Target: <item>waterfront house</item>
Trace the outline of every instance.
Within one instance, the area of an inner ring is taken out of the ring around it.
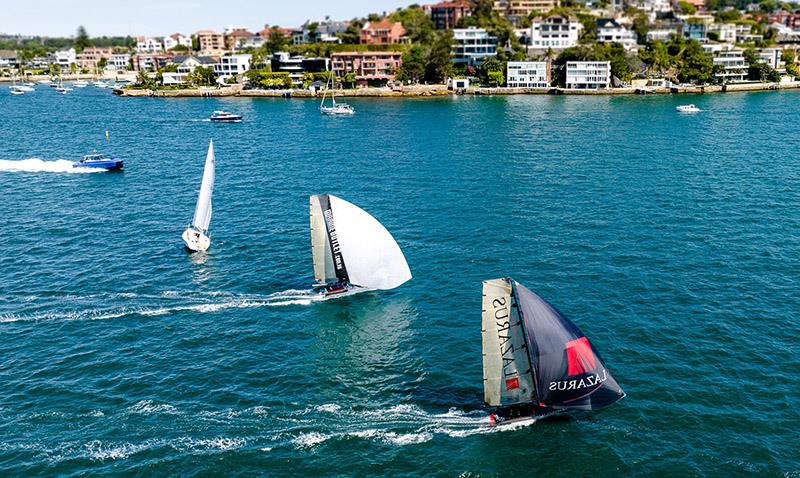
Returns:
[[[19,67],[18,55],[17,55],[16,51],[10,50],[0,50],[0,68],[15,68]]]
[[[102,59],[108,59],[113,53],[113,48],[87,47],[81,53],[76,56],[76,62],[79,68],[85,69],[91,71],[95,71],[98,67]]]
[[[127,71],[130,64],[131,58],[130,54],[126,53],[116,53],[109,56],[105,67],[105,71],[114,72],[120,72]]]
[[[407,43],[406,31],[400,22],[391,22],[388,17],[376,22],[367,22],[360,31],[359,38],[359,42],[363,44],[374,45],[386,45],[403,43]]]
[[[76,50],[73,48],[57,51],[52,54],[52,58],[51,63],[57,64],[63,69],[69,69],[71,65],[76,63],[77,59]]]
[[[331,55],[331,66],[333,74],[340,79],[349,73],[354,73],[359,86],[367,86],[373,84],[379,84],[394,81],[397,71],[402,64],[402,52],[394,51],[376,51],[372,52],[347,52],[335,53]]]
[[[761,62],[765,63],[772,68],[776,70],[781,70],[785,68],[785,62],[782,61],[782,48],[763,48],[758,51],[758,57]]]
[[[637,37],[636,33],[621,25],[617,20],[608,18],[597,19],[597,41],[601,43],[618,43],[623,45],[627,49],[635,48],[637,44]]]
[[[218,55],[225,51],[225,39],[223,34],[208,30],[202,30],[195,33],[198,43],[200,53],[204,55]]]
[[[192,40],[190,36],[185,36],[179,33],[176,33],[169,36],[165,36],[163,39],[163,44],[164,50],[168,51],[179,46],[185,47],[190,50],[192,49]]]
[[[610,65],[610,61],[602,61],[598,62],[590,61],[575,61],[566,63],[566,88],[573,89],[602,89],[609,88],[611,83]]]
[[[423,6],[424,11],[429,15],[436,29],[441,30],[451,30],[457,27],[459,21],[463,18],[471,15],[472,9],[471,3],[465,0],[452,0]]]
[[[744,51],[739,48],[731,48],[713,53],[713,63],[715,67],[721,67],[719,72],[714,74],[717,79],[724,83],[740,82],[744,81],[747,76],[748,68],[748,64],[744,56]]]
[[[550,65],[549,61],[509,61],[507,64],[507,86],[514,88],[535,88],[546,89],[550,87],[551,78]]]
[[[539,52],[545,52],[550,49],[558,51],[577,45],[580,34],[583,28],[582,24],[576,17],[557,15],[553,15],[545,18],[537,18],[533,19],[530,29],[530,49]]]
[[[497,38],[489,34],[486,29],[473,27],[463,29],[453,29],[453,62],[457,64],[477,65],[481,64],[487,59],[496,57],[497,53]]]
[[[470,86],[470,80],[467,78],[448,78],[447,85],[447,89],[449,90],[458,92],[459,90],[464,91]]]
[[[176,56],[172,58],[172,62],[177,65],[176,72],[162,72],[162,82],[166,86],[186,84],[189,75],[198,67],[210,68],[214,69],[218,62],[214,57],[206,56]]]
[[[250,66],[252,58],[252,54],[234,54],[222,56],[218,63],[214,65],[214,70],[220,79],[224,79],[243,74],[250,69]]]
[[[163,53],[155,53],[151,54],[137,54],[132,57],[131,61],[133,65],[133,69],[136,71],[156,71],[164,67],[172,61],[172,55]]]
[[[559,6],[559,0],[497,0],[493,2],[493,10],[505,17],[515,24],[525,19],[534,12],[547,12]]]
[[[320,42],[325,43],[342,43],[337,35],[346,31],[349,25],[348,21],[340,21],[327,20],[323,21],[306,21],[300,28],[294,29],[282,29],[288,31],[288,35],[292,40],[292,44],[303,44]]]
[[[655,21],[659,14],[672,13],[672,2],[669,0],[633,0],[628,3],[629,5],[643,11],[647,14],[650,21]]]
[[[136,38],[136,52],[140,54],[144,54],[155,53],[163,51],[163,45],[161,40],[156,38],[150,37],[140,36]]]
[[[702,42],[707,39],[708,28],[710,23],[696,18],[690,18],[682,25],[682,31],[684,38],[695,40]]]
[[[302,78],[305,73],[320,73],[330,70],[330,60],[326,58],[312,58],[301,56],[292,56],[287,52],[277,52],[272,55],[270,62],[271,71],[289,73],[290,78],[294,86],[302,86]]]

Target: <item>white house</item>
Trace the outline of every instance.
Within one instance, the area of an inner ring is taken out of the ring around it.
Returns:
[[[487,59],[497,56],[497,38],[489,34],[486,29],[473,27],[463,29],[453,29],[453,62],[456,63],[473,65],[481,63]]]
[[[765,63],[769,66],[774,69],[781,69],[785,68],[785,64],[782,60],[782,48],[764,48],[758,51],[758,57],[760,61]]]
[[[242,74],[249,70],[251,62],[252,56],[251,54],[234,54],[236,55],[222,56],[217,64],[214,65],[214,72],[221,78],[225,78]]]
[[[192,46],[192,40],[190,36],[185,36],[179,33],[174,34],[163,38],[163,48],[168,51],[178,46],[182,46],[187,48],[191,50]]]
[[[720,42],[729,43],[735,43],[737,35],[737,24],[719,23],[715,23],[708,26],[708,32],[715,32],[718,34]]]
[[[580,21],[575,17],[570,17],[555,15],[545,18],[537,18],[533,20],[531,25],[530,44],[530,49],[545,51],[549,49],[558,50],[562,50],[577,45],[579,37],[583,27]]]
[[[611,82],[610,65],[609,61],[600,62],[582,61],[567,62],[566,67],[566,87],[572,89],[601,89],[608,88]]]
[[[670,41],[673,36],[678,36],[678,28],[655,28],[648,31],[646,35],[648,41],[657,41],[666,42]]]
[[[77,56],[76,52],[74,48],[71,48],[67,50],[56,51],[53,55],[53,63],[58,64],[62,68],[68,68],[77,61]]]
[[[550,70],[548,62],[544,61],[510,61],[507,65],[507,86],[514,88],[550,88]]]
[[[130,63],[130,55],[126,53],[124,54],[114,54],[110,55],[105,66],[105,70],[114,72],[127,70]]]
[[[713,65],[722,67],[721,71],[715,74],[716,77],[724,82],[740,82],[745,80],[748,69],[748,64],[744,56],[743,50],[738,48],[731,48],[731,49],[715,52],[713,56]]]
[[[149,37],[137,37],[136,52],[142,54],[155,53],[159,52],[163,50],[163,46],[161,40],[155,38]]]
[[[637,44],[637,37],[636,33],[623,26],[614,19],[597,19],[597,41],[603,43],[620,43],[627,49],[634,48]]]

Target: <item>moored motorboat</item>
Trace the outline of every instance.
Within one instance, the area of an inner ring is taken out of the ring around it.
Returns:
[[[625,393],[610,373],[594,347],[578,327],[542,298],[511,278],[483,281],[482,334],[484,397],[485,405],[492,408],[489,418],[490,426],[534,419],[566,411],[592,411],[607,407],[625,397]]]
[[[214,111],[210,117],[210,121],[215,122],[220,122],[233,123],[242,122],[244,116],[220,110],[216,110],[218,111]]]
[[[73,86],[77,88],[84,88],[88,86],[88,82],[87,82],[83,80],[77,80],[73,82]]]
[[[208,150],[202,179],[194,216],[192,222],[183,233],[182,237],[187,249],[193,252],[202,252],[207,250],[210,246],[210,239],[208,233],[212,212],[212,198],[215,179],[215,156],[214,152],[213,141],[210,141]]]
[[[15,89],[11,89],[10,92],[10,94],[15,95],[23,95],[26,93],[23,91]]]
[[[84,156],[80,161],[73,163],[73,168],[84,168],[103,169],[109,171],[122,170],[124,166],[123,160],[113,159],[104,154],[93,153],[89,155]]]
[[[699,112],[701,111],[697,106],[693,104],[688,104],[690,105],[681,105],[676,107],[676,110],[680,112]]]
[[[412,278],[411,272],[404,256],[396,241],[380,222],[368,213],[351,203],[330,194],[323,194],[310,196],[310,223],[315,282],[312,286],[323,291],[326,296],[330,296],[367,290],[388,290],[398,287]]]

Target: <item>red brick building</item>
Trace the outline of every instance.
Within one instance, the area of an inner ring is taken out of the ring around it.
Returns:
[[[465,0],[452,0],[423,6],[424,10],[430,15],[431,19],[434,24],[436,29],[443,30],[450,30],[456,27],[461,18],[471,15],[472,4]]]
[[[360,32],[360,43],[372,45],[386,45],[404,43],[407,41],[406,36],[406,31],[400,22],[392,22],[386,18],[378,22],[370,22],[366,23]]]

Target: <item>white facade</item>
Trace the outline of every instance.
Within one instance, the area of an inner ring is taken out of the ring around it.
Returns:
[[[678,35],[678,30],[675,28],[664,28],[660,29],[653,29],[648,31],[646,35],[648,41],[659,41],[666,42],[670,41],[672,37]]]
[[[162,84],[166,86],[186,84],[189,73],[173,72],[162,72]]]
[[[520,62],[509,61],[507,65],[507,86],[514,88],[550,88],[550,75],[548,62],[544,61]]]
[[[566,87],[570,89],[602,89],[610,87],[610,61],[600,62],[579,61],[577,62],[567,62],[566,67]]]
[[[130,55],[126,53],[127,54],[114,54],[110,55],[107,61],[105,68],[106,71],[123,71],[127,70],[130,62]]]
[[[724,82],[740,82],[745,80],[747,73],[748,65],[743,55],[743,50],[739,49],[731,49],[717,52],[713,55],[713,65],[722,67],[722,71],[716,74],[716,77]]]
[[[785,64],[782,60],[782,52],[781,48],[766,48],[759,50],[758,55],[759,60],[765,63],[769,66],[774,69],[781,69],[785,68]]]
[[[720,42],[731,43],[735,43],[737,35],[737,25],[733,24],[726,24],[717,23],[709,25],[708,30],[710,32],[715,32],[718,34]]]
[[[136,52],[142,54],[155,53],[159,52],[163,50],[163,46],[161,40],[155,38],[149,37],[138,37],[137,39]]]
[[[562,50],[577,45],[579,37],[583,27],[580,21],[572,17],[567,18],[559,16],[552,16],[544,19],[538,18],[533,20],[531,25],[530,44],[530,48],[538,50]]]
[[[53,63],[58,64],[62,68],[68,68],[77,61],[77,57],[76,52],[74,48],[71,48],[67,50],[56,51],[53,56]]]
[[[468,64],[472,65],[481,63],[486,59],[495,57],[497,53],[497,38],[490,35],[486,29],[471,27],[466,29],[454,29],[453,34],[454,44],[453,49],[454,63]]]
[[[164,50],[170,50],[178,46],[183,46],[189,49],[193,48],[192,47],[192,41],[191,37],[179,34],[175,34],[163,38],[163,46]]]
[[[242,74],[250,69],[252,55],[248,54],[236,54],[238,55],[223,56],[218,63],[213,66],[216,74],[223,78]]]
[[[616,20],[610,19],[603,19],[598,20],[597,41],[603,43],[620,43],[627,49],[634,48],[637,44],[637,36],[634,32],[619,24]]]

